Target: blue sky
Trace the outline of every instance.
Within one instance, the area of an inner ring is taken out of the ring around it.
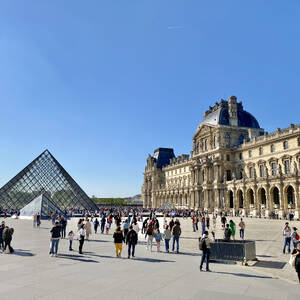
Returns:
[[[220,99],[235,95],[244,103],[244,108],[253,114],[267,131],[288,127],[290,123],[299,123],[300,43],[300,0],[203,1],[199,0],[91,0],[87,1],[69,0],[34,1],[30,0],[1,0],[0,5],[0,139],[0,186],[5,183],[47,147],[88,194],[105,197],[130,196],[140,192],[146,156],[158,147],[174,147],[176,155],[189,152],[192,148],[192,137],[206,109]]]

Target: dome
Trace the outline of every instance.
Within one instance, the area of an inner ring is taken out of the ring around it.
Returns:
[[[204,124],[213,125],[225,125],[230,126],[230,114],[229,110],[228,101],[222,100],[220,101],[222,102],[216,104],[213,108],[211,106],[209,110],[205,112],[203,121],[202,121],[200,125]],[[236,103],[237,114],[237,123],[239,127],[255,128],[258,129],[260,128],[258,121],[248,112],[244,110],[241,101],[240,103]]]

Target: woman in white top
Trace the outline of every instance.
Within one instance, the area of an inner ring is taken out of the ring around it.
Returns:
[[[132,223],[133,230],[137,233],[137,238],[138,236],[138,234],[140,230],[139,226],[136,220]]]
[[[83,246],[85,237],[86,235],[85,225],[84,225],[79,229],[78,233],[79,245],[79,254],[83,254],[82,251]]]

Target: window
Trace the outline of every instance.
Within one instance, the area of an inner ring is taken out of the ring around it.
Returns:
[[[229,161],[230,161],[230,155],[228,153],[226,156],[226,160]]]
[[[251,167],[249,169],[249,176],[250,178],[254,178],[254,169],[255,168]]]
[[[244,136],[242,135],[240,135],[239,138],[239,144],[243,144],[244,140]]]
[[[275,145],[273,143],[271,146],[271,153],[275,152]]]
[[[216,143],[217,145],[217,140],[215,135],[214,137],[214,141],[213,145],[214,143],[214,148],[218,147],[217,146]]]
[[[231,181],[232,179],[232,175],[231,170],[226,170],[226,177],[227,181]]]
[[[242,153],[239,153],[239,159],[242,160],[243,156],[242,157]]]
[[[264,165],[260,165],[259,170],[260,168],[260,177],[264,177],[265,174],[265,170]]]
[[[250,149],[248,154],[249,156],[250,159],[252,156],[252,151]]]
[[[277,174],[277,164],[274,162],[272,162],[271,165],[272,172],[272,176],[276,176]]]
[[[230,148],[230,135],[231,134],[227,133],[225,135],[225,144],[227,148]]]
[[[285,160],[284,162],[285,170],[285,174],[290,174],[290,160]]]
[[[261,146],[259,149],[259,155],[263,155],[263,148]]]
[[[298,139],[298,146],[300,146],[300,136]]]
[[[205,151],[209,150],[208,149],[208,142],[206,138],[205,140]]]
[[[288,149],[288,142],[286,141],[284,141],[283,146],[284,150]]]

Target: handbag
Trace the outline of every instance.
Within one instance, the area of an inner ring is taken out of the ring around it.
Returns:
[[[289,265],[290,263],[291,267],[295,267],[295,263],[296,257],[292,255],[291,256],[289,260]]]

